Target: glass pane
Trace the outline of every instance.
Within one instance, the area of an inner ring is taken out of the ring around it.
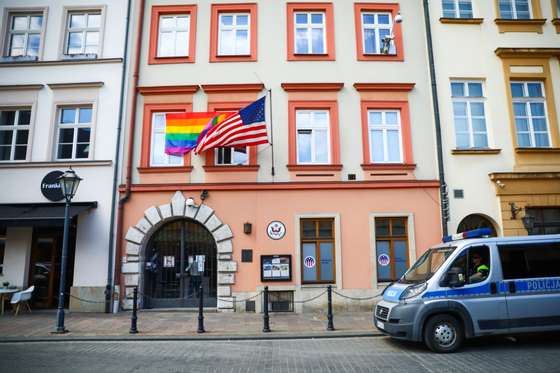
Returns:
[[[90,108],[80,108],[79,111],[79,123],[91,123],[92,119],[92,109]]]
[[[73,28],[84,28],[86,25],[86,19],[85,14],[72,14],[70,17],[70,27]]]
[[[302,243],[302,254],[303,280],[304,282],[309,281],[317,281],[317,259],[315,255],[316,253],[316,247],[315,243]]]
[[[376,42],[375,34],[375,30],[371,29],[365,29],[364,32],[364,39],[365,53],[368,54],[375,54],[379,53]]]
[[[407,265],[408,252],[407,247],[407,242],[404,240],[398,240],[394,242],[394,262],[395,274],[396,278],[400,278],[406,271],[408,266]]]
[[[77,144],[76,153],[76,158],[81,159],[88,158],[89,156],[89,148],[90,148],[89,144]]]
[[[221,15],[221,24],[226,26],[230,26],[233,25],[233,15]]]
[[[528,83],[527,85],[528,93],[529,97],[544,97],[542,90],[542,85],[539,83]]]
[[[322,24],[323,22],[323,14],[311,14],[311,23],[314,24]]]
[[[170,29],[175,28],[176,24],[176,20],[175,17],[160,17],[160,29]]]
[[[178,29],[181,30],[188,30],[189,28],[189,17],[187,16],[181,16],[176,18],[177,26]]]
[[[65,144],[60,144],[58,147],[57,159],[71,159],[72,157],[72,144],[68,144],[64,145]]]
[[[12,141],[13,131],[9,130],[11,131],[0,131],[0,145],[11,145],[12,143]]]
[[[499,3],[500,14],[501,18],[512,19],[513,17],[513,10],[511,0],[500,0]]]
[[[14,16],[13,19],[12,30],[27,30],[28,28],[28,21],[27,16]]]
[[[161,165],[163,166],[168,165],[168,156],[164,153],[165,143],[165,133],[154,133],[153,131],[152,136],[151,159],[151,164],[155,166],[156,165]]]
[[[40,35],[38,34],[29,34],[28,39],[27,55],[32,56],[37,56],[39,51],[40,41]]]
[[[518,133],[517,136],[518,141],[518,145],[521,147],[531,147],[530,136],[530,135],[526,133],[522,134]]]
[[[511,89],[513,98],[514,97],[524,97],[523,86],[523,84],[521,83],[511,83]]]
[[[237,30],[236,37],[236,50],[237,54],[245,55],[250,53],[249,48],[248,31],[246,30]]]
[[[460,1],[459,3],[459,7],[460,17],[463,18],[472,18],[473,16],[472,9],[472,5],[470,0],[466,0],[468,1]]]
[[[11,44],[11,48],[21,49],[24,48],[25,44],[25,35],[23,34],[14,34],[16,35],[12,35]]]
[[[79,128],[78,131],[77,141],[81,143],[86,143],[90,141],[90,135],[91,129],[89,128]]]
[[[393,218],[392,220],[391,218],[392,230],[392,236],[406,236],[405,223],[405,219],[403,218]]]
[[[546,132],[547,130],[547,124],[545,119],[541,118],[534,118],[533,121],[533,127],[534,131],[539,132]]]
[[[334,281],[334,256],[333,243],[329,242],[322,242],[319,244],[320,252],[321,277],[320,280],[323,281]]]
[[[248,25],[249,16],[247,15],[238,15],[237,18],[237,25],[244,26]]]
[[[163,57],[174,56],[175,52],[175,41],[173,37],[173,32],[160,32],[159,36],[158,45],[158,56]]]
[[[530,103],[530,108],[532,116],[538,116],[542,117],[545,116],[544,104],[542,103]]]
[[[453,103],[454,115],[457,116],[466,116],[467,114],[466,103],[464,102],[455,102]]]
[[[61,109],[61,123],[65,124],[66,123],[73,123],[75,122],[76,114],[76,109],[72,108]]]
[[[68,51],[69,54],[80,53],[81,51],[82,46],[83,42],[83,34],[80,32],[74,32],[69,34]]]
[[[373,14],[362,14],[363,24],[370,25],[374,24],[375,22],[375,18]]]
[[[392,125],[397,124],[398,124],[398,113],[396,112],[386,112],[386,124]]]
[[[28,130],[18,130],[16,136],[16,144],[21,145],[27,145],[28,139]]]
[[[380,112],[370,112],[368,113],[369,117],[369,124],[377,125],[382,123],[382,113]]]
[[[391,262],[392,258],[390,256],[390,241],[381,241],[377,240],[376,243],[376,252],[377,256],[376,260],[377,266],[377,277],[379,282],[386,281],[391,281]]]
[[[398,131],[391,130],[387,131],[388,149],[388,162],[401,162],[400,146],[399,133]]]
[[[471,105],[471,115],[473,116],[484,117],[485,113],[484,112],[484,105],[483,103],[473,102],[469,105]]]
[[[31,111],[29,110],[20,110],[19,113],[18,124],[21,125],[29,125],[30,123]]]
[[[314,112],[313,113],[313,123],[315,127],[326,128],[327,128],[328,124],[328,112],[326,111],[316,111]]]
[[[545,134],[540,133],[539,134],[535,134],[535,146],[538,147],[549,147],[550,145],[549,146],[548,134],[544,133]]]
[[[530,18],[530,14],[528,0],[515,0],[516,6],[517,15],[517,19],[528,19]]]
[[[456,136],[456,144],[457,148],[467,148],[471,146],[470,141],[469,134],[467,133],[457,133]]]
[[[311,154],[311,135],[310,131],[303,131],[299,130],[298,133],[297,143],[298,161],[300,163],[308,163],[312,161]]]
[[[484,148],[488,147],[488,143],[486,134],[484,133],[482,134],[474,134],[474,147],[480,148]]]
[[[188,54],[188,44],[189,42],[188,37],[188,33],[186,32],[177,32],[176,34],[175,51],[175,55],[178,56],[187,56]]]
[[[11,147],[9,146],[4,146],[0,145],[0,160],[4,161],[6,160],[10,160],[11,151]],[[0,132],[0,138],[1,136],[1,130]]]
[[[303,232],[303,238],[307,239],[311,239],[316,238],[316,228],[315,221],[313,220],[303,220],[301,221]]]
[[[516,127],[518,132],[525,132],[529,131],[528,120],[526,119],[516,118],[515,123],[516,121]]]
[[[465,96],[464,88],[464,84],[462,83],[451,83],[452,98],[453,97],[460,97]]]
[[[16,112],[14,111],[1,111],[0,114],[0,125],[4,126],[9,125],[14,125]]]
[[[296,13],[296,23],[299,24],[307,24],[307,16],[309,16],[305,13]]]
[[[296,28],[296,53],[308,53],[307,29],[302,29],[298,28],[297,30]]]
[[[73,143],[74,139],[74,129],[70,128],[59,129],[59,143]]]
[[[375,218],[375,228],[376,236],[389,236],[390,232],[389,230],[389,226],[390,222],[388,218]]]
[[[296,124],[297,128],[309,128],[310,126],[310,116],[311,116],[310,112],[306,111],[301,111],[301,110],[296,112]]]
[[[485,121],[485,119],[483,118],[473,118],[472,121],[473,131],[478,132],[486,132]]]
[[[389,15],[385,14],[379,14],[378,17],[378,24],[390,24],[390,19]]]
[[[460,118],[460,117],[454,119],[455,124],[455,128],[457,132],[468,132],[468,128],[467,119],[465,118]]]
[[[15,149],[14,160],[25,160],[26,158],[27,145],[23,146],[16,146]]]
[[[101,15],[99,14],[90,14],[88,17],[88,27],[91,28],[96,28],[100,27],[101,17]]]
[[[523,117],[527,116],[526,108],[526,104],[524,103],[514,103],[514,112],[516,117],[520,116]]]
[[[312,28],[312,53],[316,54],[320,54],[325,53],[323,45],[323,29]]]
[[[332,228],[333,226],[333,222],[331,221],[319,221],[319,238],[332,238],[333,236]]]
[[[233,149],[233,164],[239,164],[239,165],[248,163],[248,155],[247,148],[245,147],[243,148],[237,148]]]
[[[99,43],[99,32],[87,32],[86,35],[86,45],[89,46],[97,46]]]
[[[483,95],[482,88],[482,84],[480,83],[468,83],[469,92],[469,96],[472,97],[482,97]]]
[[[372,153],[371,157],[373,162],[383,162],[384,160],[383,132],[381,131],[375,130],[370,132],[370,145],[372,148]]]
[[[329,159],[328,155],[329,151],[328,136],[327,131],[323,130],[315,130],[315,161],[319,163],[328,163]]]

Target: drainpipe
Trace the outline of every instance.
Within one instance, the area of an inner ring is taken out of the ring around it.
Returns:
[[[138,18],[139,22],[138,30],[135,47],[135,54],[133,79],[131,92],[132,94],[132,104],[130,112],[129,134],[127,152],[127,160],[125,182],[125,188],[124,195],[119,199],[117,215],[116,244],[115,252],[119,259],[115,263],[115,278],[120,280],[121,274],[122,242],[123,230],[124,206],[129,199],[131,194],[131,181],[135,135],[137,102],[137,91],[139,76],[139,69],[143,30],[144,20],[145,0],[140,0],[139,7],[139,14]],[[121,289],[121,294],[124,294],[124,289]]]
[[[115,284],[114,269],[115,256],[114,243],[115,215],[116,199],[118,184],[120,153],[120,145],[122,128],[126,78],[128,50],[128,42],[130,26],[129,22],[131,9],[131,0],[127,0],[127,5],[126,28],[125,35],[124,48],[120,89],[119,113],[116,144],[112,194],[111,211],[111,217],[109,237],[109,242],[107,276],[107,282],[105,294],[106,296],[105,313],[111,313],[111,308],[114,288]]]
[[[435,120],[436,143],[437,149],[438,169],[440,185],[441,215],[442,232],[444,236],[448,234],[448,230],[447,223],[449,219],[449,202],[447,190],[447,186],[445,180],[442,143],[441,126],[437,88],[433,50],[432,38],[430,22],[429,4],[429,0],[423,0],[424,13],[429,63],[433,107]]]

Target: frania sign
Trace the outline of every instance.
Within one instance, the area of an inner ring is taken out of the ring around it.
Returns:
[[[41,184],[41,191],[44,196],[49,200],[55,202],[62,200],[64,197],[58,179],[60,176],[64,174],[62,171],[51,171],[42,179]]]

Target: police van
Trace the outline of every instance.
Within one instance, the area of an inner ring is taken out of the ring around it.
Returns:
[[[434,352],[452,352],[458,349],[466,338],[490,335],[560,330],[560,235],[486,238],[490,233],[490,229],[479,229],[444,237],[444,243],[427,250],[399,280],[386,288],[381,301],[375,307],[373,319],[375,325],[381,332],[395,338],[423,342]]]

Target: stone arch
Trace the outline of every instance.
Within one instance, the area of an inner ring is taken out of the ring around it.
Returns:
[[[497,228],[498,226],[492,218],[484,214],[478,213],[470,214],[464,217],[459,223],[457,227],[457,233],[460,233],[469,230],[480,228],[488,228],[492,229],[492,235],[493,237],[497,236],[498,229]]]
[[[203,225],[213,235],[217,249],[217,282],[218,309],[233,309],[233,299],[231,295],[231,287],[235,282],[235,274],[237,270],[237,263],[232,260],[233,246],[233,234],[230,227],[219,219],[212,208],[204,204],[187,206],[185,196],[178,190],[169,203],[158,206],[152,206],[145,210],[143,216],[135,225],[130,227],[125,235],[126,247],[126,254],[123,259],[122,270],[124,276],[122,308],[131,310],[133,289],[137,287],[141,290],[144,261],[144,250],[153,234],[164,224],[181,218],[193,219]]]

